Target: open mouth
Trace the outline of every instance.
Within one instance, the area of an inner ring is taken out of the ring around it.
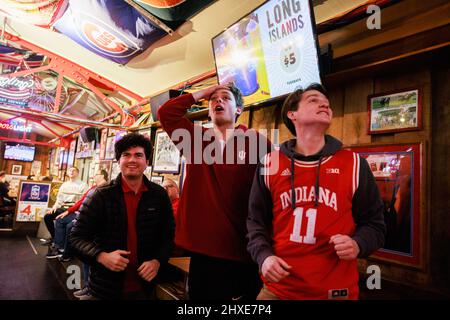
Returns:
[[[327,115],[328,117],[329,115],[330,114],[326,111],[320,111],[316,113],[319,114],[323,113]]]
[[[217,112],[215,113],[219,112],[224,111],[224,108],[221,106],[219,105],[214,108],[214,112]]]

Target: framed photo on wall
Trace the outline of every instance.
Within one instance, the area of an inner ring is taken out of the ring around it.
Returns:
[[[12,165],[12,167],[11,174],[14,175],[21,175],[22,171],[22,165]]]
[[[99,163],[99,170],[105,170],[107,173],[109,178],[111,176],[112,160],[101,160]]]
[[[381,93],[368,96],[368,117],[369,119],[368,134],[389,133],[416,130],[420,130],[422,127],[422,103],[421,90],[417,88],[413,89],[406,89],[401,91]]]
[[[151,179],[150,180],[155,183],[161,185],[162,185],[162,184],[164,180],[164,176],[151,176]]]
[[[422,147],[420,143],[409,144],[378,146],[356,147],[348,148],[357,153],[362,157],[366,159],[375,178],[384,206],[384,217],[387,229],[384,247],[371,256],[396,263],[420,268],[422,264],[423,234],[422,216],[420,204],[422,179],[421,174],[421,159]]]
[[[165,131],[157,131],[155,138],[155,145],[153,161],[153,172],[158,173],[169,173],[178,174],[180,165],[180,152],[173,143],[168,135]]]

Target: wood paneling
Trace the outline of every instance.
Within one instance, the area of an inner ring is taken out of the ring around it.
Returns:
[[[373,93],[373,79],[369,78],[364,78],[349,84],[344,88],[345,96],[345,102],[343,120],[343,137],[342,141],[346,146],[370,143],[372,138],[367,133],[367,96]]]

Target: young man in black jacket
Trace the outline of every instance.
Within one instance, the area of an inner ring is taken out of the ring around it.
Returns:
[[[155,280],[161,264],[166,263],[172,251],[174,232],[174,222],[171,204],[166,192],[163,188],[147,179],[143,173],[147,166],[151,148],[150,140],[141,135],[132,133],[125,136],[115,144],[115,156],[119,164],[121,171],[117,179],[97,189],[86,197],[85,201],[81,207],[79,217],[72,230],[70,240],[80,259],[91,266],[89,286],[93,297],[99,299],[145,299],[154,297]]]
[[[371,171],[366,161],[353,152],[341,149],[343,143],[325,133],[331,123],[332,113],[325,89],[320,85],[314,84],[304,90],[299,89],[287,97],[282,109],[283,121],[296,138],[282,143],[281,149],[268,154],[256,174],[249,199],[248,236],[248,250],[260,268],[264,285],[257,299],[358,299],[358,274],[356,258],[366,257],[383,245],[385,229],[383,214],[383,205]]]

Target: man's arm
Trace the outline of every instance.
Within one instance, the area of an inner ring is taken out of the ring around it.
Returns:
[[[219,85],[215,85],[210,87],[200,90],[191,94],[185,94],[169,100],[158,109],[158,116],[165,131],[172,137],[172,134],[176,129],[181,128],[187,129],[191,133],[193,133],[194,124],[185,117],[187,110],[196,102],[203,99],[209,99],[212,93],[221,88],[228,89],[228,86]]]
[[[352,212],[356,225],[356,229],[353,238],[358,245],[360,250],[358,258],[365,258],[384,245],[386,229],[383,212],[384,208],[374,177],[367,162],[364,158],[360,157],[360,165],[359,186],[353,197]]]
[[[192,94],[185,94],[178,97],[171,99],[161,106],[158,110],[158,116],[160,120],[161,124],[163,128],[168,134],[171,138],[173,131],[179,128],[184,128],[193,134],[193,124],[190,120],[185,117],[187,111],[195,102],[194,98]]]
[[[74,212],[78,211],[85,199],[88,194],[91,190],[95,189],[95,186],[93,186],[84,193],[81,199],[68,209],[67,212],[70,214],[74,213]]]
[[[270,192],[265,185],[263,177],[261,174],[262,165],[258,165],[251,190],[249,200],[249,214],[247,220],[247,236],[248,242],[247,249],[255,262],[258,264],[260,270],[265,259],[270,256],[274,255],[271,236],[272,222],[273,213],[272,212],[273,206]]]

